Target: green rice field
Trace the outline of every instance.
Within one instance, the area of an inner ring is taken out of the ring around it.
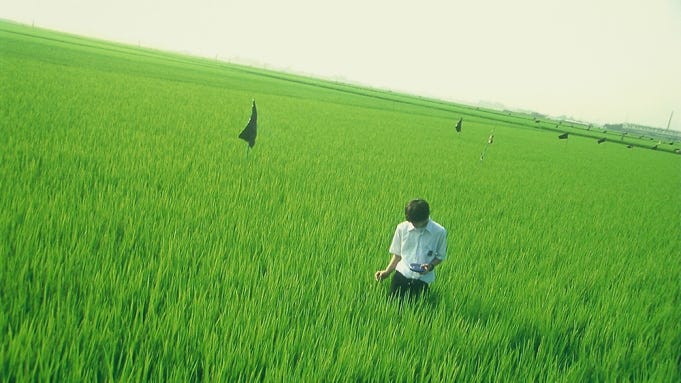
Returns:
[[[653,151],[647,138],[613,136],[582,125],[472,107],[405,94],[314,79],[0,22],[0,381],[207,382],[295,381],[410,382],[681,382],[681,156],[673,153],[681,143],[665,143]],[[408,200],[419,197],[430,202],[432,218],[448,229],[449,252],[427,299],[402,305],[387,298],[388,280],[377,284],[372,275],[388,264],[390,241]],[[258,138],[252,151],[238,135],[248,121],[252,99],[258,105]],[[562,131],[571,133],[567,141],[556,138]],[[462,132],[453,128],[463,118]]]

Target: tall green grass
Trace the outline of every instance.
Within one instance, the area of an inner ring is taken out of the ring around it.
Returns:
[[[2,23],[0,29],[0,365],[2,381],[48,380],[71,381],[417,381],[679,381],[681,353],[680,275],[681,234],[681,156],[598,143],[589,138],[556,139],[554,132],[520,126],[510,115],[508,124],[484,111],[428,100],[117,45]],[[431,202],[433,218],[449,229],[449,255],[427,300],[403,307],[386,299],[386,285],[372,281],[373,273],[388,262],[388,245],[406,200],[420,196]],[[252,97],[259,106],[259,136],[254,150],[247,154],[245,143],[236,138],[249,116]],[[456,135],[453,124],[464,115],[464,132]],[[479,159],[492,129],[496,140]]]

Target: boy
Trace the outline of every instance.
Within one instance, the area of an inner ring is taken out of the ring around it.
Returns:
[[[435,280],[434,268],[446,258],[447,244],[447,233],[444,227],[430,219],[430,211],[428,203],[421,199],[410,200],[405,209],[405,221],[397,225],[390,249],[392,257],[388,265],[384,270],[380,270],[375,273],[375,279],[379,282],[388,277],[392,272],[396,271],[392,279],[390,289],[390,295],[402,298],[405,296],[416,297],[427,291],[429,284]]]

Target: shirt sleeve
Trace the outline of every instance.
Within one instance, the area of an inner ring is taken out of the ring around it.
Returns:
[[[447,256],[447,232],[443,231],[438,241],[437,248],[437,258],[444,260]]]
[[[390,253],[396,255],[401,256],[401,237],[399,227],[396,229],[389,249]]]

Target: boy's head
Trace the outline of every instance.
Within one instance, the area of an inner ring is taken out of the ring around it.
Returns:
[[[421,223],[428,220],[430,212],[428,203],[424,200],[420,199],[416,199],[409,201],[405,208],[405,219],[413,224],[417,223]]]

